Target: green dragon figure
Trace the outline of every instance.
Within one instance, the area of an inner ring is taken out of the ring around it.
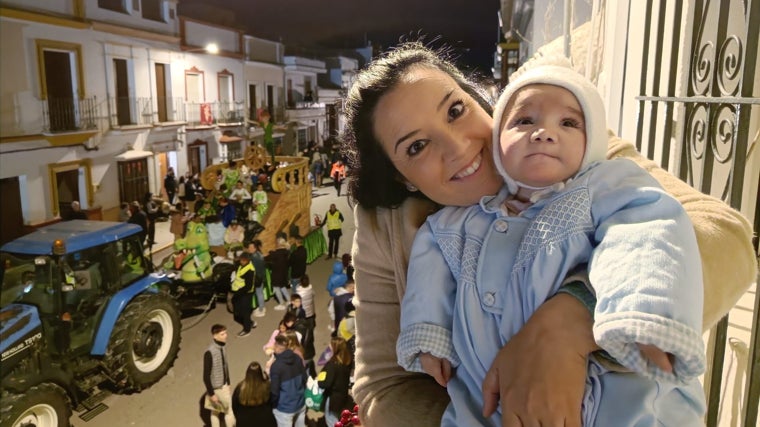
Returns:
[[[206,228],[204,224],[192,221],[187,223],[187,229],[185,238],[176,239],[174,243],[174,253],[163,265],[164,269],[181,270],[181,279],[186,282],[194,282],[206,279],[212,277],[212,257],[209,251],[209,246],[207,232]]]

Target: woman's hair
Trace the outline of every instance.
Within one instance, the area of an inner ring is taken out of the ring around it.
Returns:
[[[287,348],[294,351],[299,350],[302,355],[304,354],[304,349],[300,343],[297,336],[296,331],[292,330],[291,328],[280,334],[286,337],[288,341]]]
[[[250,363],[246,371],[244,380],[239,385],[240,390],[239,395],[239,401],[242,405],[251,406],[259,405],[267,402],[270,398],[270,384],[268,375],[264,371],[259,363],[255,361]]]
[[[330,344],[333,354],[330,360],[342,365],[348,366],[351,365],[353,357],[348,347],[347,341],[343,338],[339,336],[336,336],[331,338]]]
[[[301,277],[300,281],[300,285],[303,287],[308,287],[310,284],[310,279],[308,275],[306,274],[305,274]]]
[[[348,94],[344,106],[346,126],[341,136],[341,150],[347,161],[352,179],[349,182],[348,191],[352,198],[366,208],[385,207],[398,207],[408,196],[425,197],[421,192],[410,192],[400,179],[401,177],[377,138],[373,124],[373,115],[378,103],[383,96],[396,87],[400,80],[414,67],[424,67],[444,72],[449,76],[488,113],[492,114],[492,99],[483,88],[463,74],[448,57],[446,51],[429,49],[420,42],[406,42],[387,52],[373,61],[359,73]]]

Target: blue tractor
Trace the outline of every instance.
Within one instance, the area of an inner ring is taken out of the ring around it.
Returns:
[[[108,408],[100,400],[110,392],[125,393],[137,392],[159,381],[173,365],[179,351],[181,324],[177,300],[171,294],[172,282],[164,276],[153,272],[152,264],[143,254],[141,228],[133,224],[97,221],[75,220],[49,225],[0,247],[0,276],[3,282],[0,297],[0,394],[0,427],[67,427],[73,408],[81,412],[80,418],[87,420]]]

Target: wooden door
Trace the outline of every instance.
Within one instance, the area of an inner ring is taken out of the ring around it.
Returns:
[[[0,245],[4,244],[24,234],[23,225],[23,217],[21,207],[21,201],[19,181],[18,177],[4,178],[0,180],[0,200],[2,200],[3,208],[0,212]]]
[[[71,67],[70,52],[65,52],[45,50],[44,55],[45,79],[47,91],[47,100],[49,116],[50,131],[64,131],[76,129],[76,115]]]
[[[166,64],[155,63],[156,86],[157,116],[158,122],[167,122],[168,120],[167,98],[166,89]]]
[[[116,104],[117,124],[120,126],[133,124],[131,117],[128,78],[127,61],[123,59],[117,59],[113,59],[115,75],[116,90]]]

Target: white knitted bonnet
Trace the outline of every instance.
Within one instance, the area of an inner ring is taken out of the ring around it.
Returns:
[[[535,188],[513,180],[506,172],[502,164],[500,153],[500,136],[502,128],[502,122],[506,106],[511,98],[520,88],[532,84],[547,84],[562,87],[574,94],[583,111],[586,128],[586,146],[584,155],[581,165],[581,169],[594,162],[605,159],[607,148],[607,129],[605,107],[596,87],[586,78],[572,69],[569,61],[562,56],[552,57],[538,57],[527,62],[511,76],[512,80],[504,90],[499,98],[494,111],[493,146],[493,157],[497,170],[504,179],[511,194],[515,194],[519,187]]]

